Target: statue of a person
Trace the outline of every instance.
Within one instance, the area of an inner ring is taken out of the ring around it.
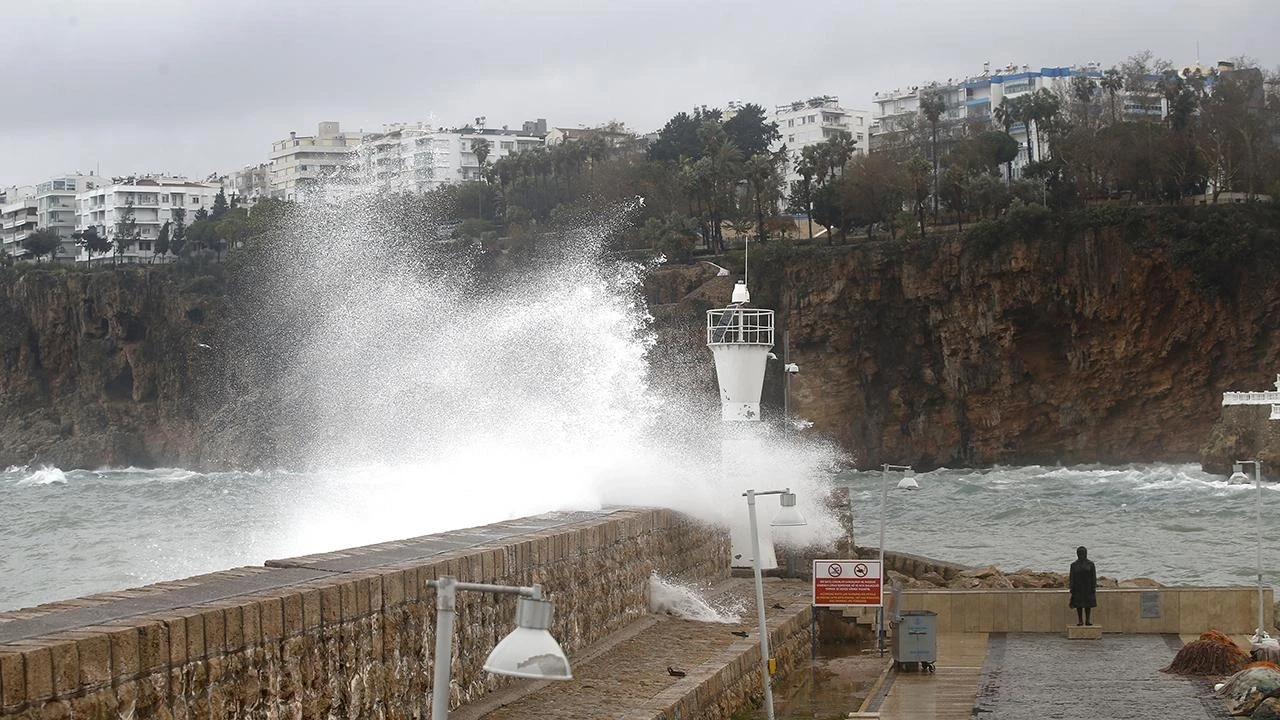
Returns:
[[[1071,564],[1069,577],[1070,599],[1070,607],[1076,610],[1078,621],[1077,625],[1091,625],[1091,611],[1096,605],[1096,598],[1097,578],[1094,563],[1087,558],[1087,549],[1081,545],[1077,550],[1077,560]]]

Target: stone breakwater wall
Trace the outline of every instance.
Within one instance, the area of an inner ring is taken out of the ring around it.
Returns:
[[[288,560],[0,614],[0,718],[30,720],[60,718],[210,718],[429,717],[436,595],[425,583],[445,574],[463,581],[511,585],[541,584],[555,606],[553,633],[570,656],[647,612],[645,586],[651,572],[700,581],[726,576],[730,554],[728,534],[666,509],[630,509],[589,513],[555,513],[449,533]],[[458,597],[450,691],[452,705],[464,704],[508,682],[481,669],[488,651],[514,627],[515,598],[463,591]]]
[[[762,702],[761,658],[758,644],[753,637],[751,642],[738,643],[713,661],[719,667],[713,674],[700,680],[694,688],[678,685],[654,697],[653,704],[659,708],[647,707],[638,710],[626,720],[678,720],[682,718],[697,718],[701,720],[731,720],[744,708],[755,702]],[[776,662],[774,693],[778,692],[779,680],[795,672],[809,655],[811,642],[809,609],[793,613],[780,622],[769,626],[770,654]]]

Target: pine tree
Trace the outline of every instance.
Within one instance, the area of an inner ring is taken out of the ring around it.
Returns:
[[[218,220],[225,214],[228,209],[228,202],[224,191],[220,189],[215,198],[212,209],[208,216],[214,220]],[[197,212],[197,219],[203,219]]]

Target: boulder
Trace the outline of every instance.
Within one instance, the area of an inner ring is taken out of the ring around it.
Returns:
[[[1141,577],[1123,580],[1118,583],[1118,588],[1155,588],[1164,587],[1163,584],[1150,578]]]

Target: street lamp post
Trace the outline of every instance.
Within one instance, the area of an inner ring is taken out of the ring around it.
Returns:
[[[1243,473],[1242,469],[1245,464],[1252,464],[1254,472],[1253,482],[1257,492],[1256,498],[1257,572],[1258,605],[1257,614],[1257,633],[1261,634],[1264,630],[1264,597],[1262,551],[1262,489],[1260,475],[1260,460],[1239,460],[1234,463],[1234,471],[1229,479],[1230,483],[1248,483],[1248,476]]]
[[[762,495],[779,495],[781,510],[771,522],[771,526],[791,526],[806,525],[806,520],[796,508],[796,496],[788,488],[781,490],[758,491],[750,490],[743,493],[747,500],[749,512],[753,570],[757,611],[758,629],[761,654],[762,685],[768,720],[775,720],[771,687],[770,661],[767,629],[764,606],[763,584],[761,571],[760,548],[755,497]]]
[[[880,513],[879,552],[879,563],[882,575],[882,588],[885,571],[884,559],[885,545],[886,512],[888,489],[888,474],[892,471],[903,471],[908,477],[914,473],[911,466],[902,465],[884,464],[882,475],[882,499]],[[878,611],[878,647],[880,656],[883,657],[885,650],[885,614],[882,595],[882,601]]]
[[[426,582],[427,586],[437,589],[437,619],[434,652],[434,669],[432,689],[432,720],[447,720],[449,712],[449,694],[452,653],[452,641],[457,591],[461,590],[518,595],[516,619],[517,627],[493,648],[482,668],[496,674],[535,679],[562,680],[571,679],[570,665],[562,649],[549,632],[553,611],[552,602],[543,599],[541,586],[521,587],[459,582],[453,576],[444,576]]]

